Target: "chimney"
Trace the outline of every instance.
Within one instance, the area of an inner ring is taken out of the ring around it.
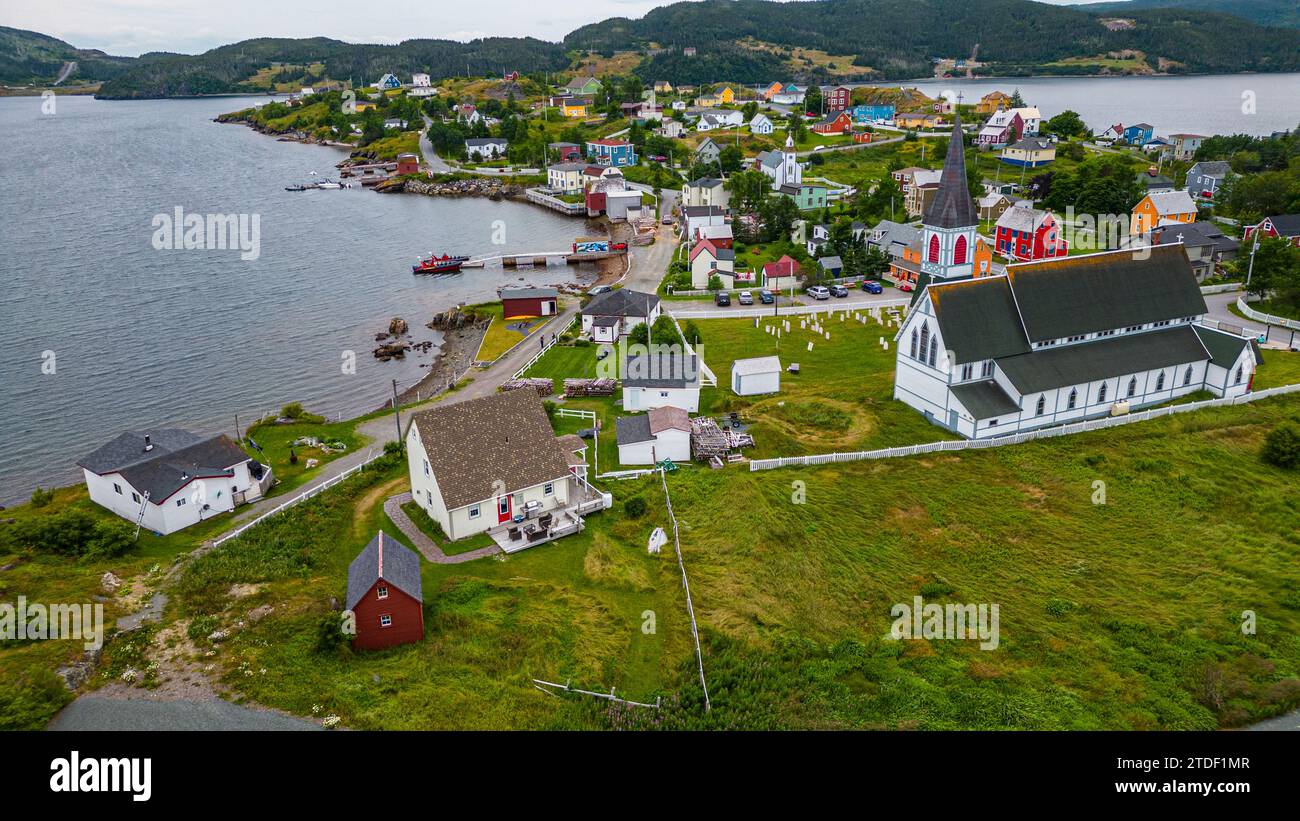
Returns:
[[[151,436],[148,434],[144,434],[144,451],[147,452],[151,451],[153,448],[151,441]]]

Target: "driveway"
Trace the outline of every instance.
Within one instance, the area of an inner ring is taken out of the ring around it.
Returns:
[[[322,730],[319,724],[267,709],[254,709],[214,698],[198,700],[156,700],[145,698],[110,698],[93,694],[80,696],[56,715],[46,729],[57,731],[282,731]]]

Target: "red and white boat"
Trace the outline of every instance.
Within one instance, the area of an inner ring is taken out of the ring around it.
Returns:
[[[432,255],[428,258],[421,261],[416,265],[412,267],[412,272],[416,274],[433,274],[454,273],[459,271],[464,262],[468,261],[469,257],[461,255],[453,256],[445,254],[440,257],[436,255]]]

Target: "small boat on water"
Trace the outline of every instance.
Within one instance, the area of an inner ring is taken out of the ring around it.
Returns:
[[[315,186],[309,186],[301,184],[297,184],[295,185],[285,186],[285,191],[304,191]]]
[[[325,179],[318,183],[316,187],[320,189],[333,190],[340,189],[344,186],[341,183],[327,179]]]
[[[436,255],[432,255],[427,259],[422,260],[416,265],[412,267],[412,272],[416,274],[441,274],[458,272],[464,263],[469,260],[468,256],[458,255],[454,256],[445,254],[440,257]]]

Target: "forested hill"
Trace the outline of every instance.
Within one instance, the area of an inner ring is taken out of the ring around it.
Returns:
[[[1125,15],[1136,22],[1132,29],[1110,30],[1101,17],[1070,7],[1019,0],[822,0],[818,2],[783,3],[766,0],[706,0],[678,3],[653,10],[640,19],[614,18],[578,29],[565,38],[566,48],[609,51],[657,46],[663,50],[639,69],[645,79],[658,75],[678,78],[678,82],[705,82],[723,77],[742,82],[761,82],[790,71],[792,49],[810,49],[851,58],[854,66],[891,80],[930,74],[932,58],[968,58],[977,44],[984,74],[1089,73],[1077,59],[1136,52],[1152,71],[1219,72],[1300,70],[1300,31],[1261,27],[1230,15],[1170,9],[1134,11]],[[803,57],[807,74],[817,76],[817,61]],[[689,46],[698,50],[693,58],[684,57],[679,49]]]
[[[366,85],[389,71],[408,79],[412,72],[426,72],[435,77],[500,74],[504,71],[555,71],[569,65],[560,45],[531,38],[487,38],[466,43],[442,40],[409,40],[396,45],[360,45],[324,38],[300,39],[260,38],[220,47],[198,55],[170,55],[143,57],[132,68],[104,85],[97,96],[104,98],[164,97],[249,91],[246,80],[275,63],[302,65],[323,64],[317,73],[320,78]]]
[[[1261,25],[1300,28],[1300,0],[1120,0],[1115,2],[1091,3],[1075,7],[1088,12],[1111,14],[1121,14],[1143,9],[1163,8],[1179,8],[1190,10],[1227,13],[1246,19]]]
[[[38,78],[51,85],[64,74],[65,68],[69,70],[68,80],[98,81],[107,79],[127,69],[134,62],[134,58],[112,57],[99,51],[79,49],[59,39],[35,32],[0,26],[0,83],[19,84]]]

